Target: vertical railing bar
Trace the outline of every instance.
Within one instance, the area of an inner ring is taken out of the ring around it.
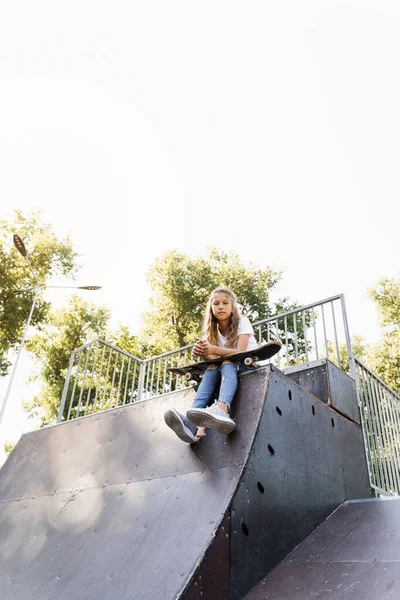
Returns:
[[[290,366],[289,355],[289,348],[288,337],[287,322],[287,318],[285,315],[284,320],[285,337],[286,351],[286,366],[288,367]]]
[[[149,385],[150,371],[151,360],[147,362],[146,361],[146,366],[145,385],[144,397],[145,399],[147,398],[147,394],[149,389]]]
[[[334,304],[332,301],[331,303],[332,316],[333,320],[334,332],[335,339],[336,349],[338,364],[339,368],[341,368],[340,352],[339,348],[337,332],[335,315],[334,308]]]
[[[82,384],[79,399],[77,410],[77,416],[79,416],[79,412],[81,407],[81,402],[83,394],[84,386],[85,384],[87,371],[88,363],[91,351],[92,346],[90,346],[85,350],[87,350],[86,363],[85,361],[84,375],[82,380]]]
[[[115,352],[115,357],[113,373],[111,385],[110,395],[109,400],[109,404],[108,408],[110,409],[114,406],[112,406],[113,400],[113,395],[115,378],[117,367],[119,357],[119,353]]]
[[[179,389],[179,382],[178,375],[176,375],[175,378],[175,389]],[[179,351],[177,358],[177,366],[180,367],[181,357],[181,352]]]
[[[348,354],[349,363],[350,375],[354,380],[356,376],[355,373],[355,358],[353,354],[352,346],[351,341],[349,327],[348,323],[346,306],[344,297],[341,293],[340,298],[342,313],[342,317],[344,328],[345,337],[347,350]]]
[[[304,337],[305,349],[306,359],[306,363],[310,362],[309,361],[308,356],[308,348],[307,331],[305,315],[305,311],[303,309],[302,314],[303,325]]]
[[[152,371],[150,387],[150,398],[153,394],[153,387],[154,383],[155,367],[156,362],[155,358],[152,362]]]
[[[94,358],[92,370],[90,379],[89,388],[86,401],[84,415],[88,414],[87,413],[92,388],[94,373],[96,366],[99,348],[99,344],[97,341],[96,346],[95,356]]]
[[[143,398],[143,391],[147,368],[148,363],[146,361],[142,361],[140,364],[139,375],[138,384],[137,401],[141,401]],[[144,390],[144,395],[146,398],[146,390]]]
[[[163,394],[166,393],[166,386],[167,368],[167,360],[165,357],[163,363],[164,364],[163,375],[163,383],[162,392]]]
[[[298,348],[297,329],[297,313],[294,313],[293,318],[294,331],[295,343],[295,349],[296,365],[300,364],[299,363],[298,358]]]
[[[108,380],[108,376],[111,363],[112,349],[111,347],[110,350],[108,360],[106,375],[104,383],[104,388],[101,406],[101,411],[104,409],[106,396]]]
[[[315,314],[314,307],[312,307],[313,328],[314,332],[314,336],[316,353],[316,360],[320,359],[319,358],[318,347],[317,336],[315,318]]]
[[[279,330],[278,319],[276,319],[276,341],[279,341],[280,339]],[[282,368],[280,366],[280,353],[279,351],[277,355],[277,359],[278,369]]]
[[[130,403],[132,403],[133,399],[133,395],[135,390],[136,383],[136,379],[137,365],[138,364],[136,360],[134,362],[134,370],[132,382],[132,387],[130,399]]]
[[[102,354],[100,367],[99,374],[96,385],[96,392],[93,407],[93,413],[97,412],[96,411],[98,396],[101,382],[101,378],[103,367],[106,348],[106,345],[103,345],[103,349]]]
[[[169,391],[172,391],[172,374],[173,373],[169,372]],[[171,355],[168,359],[171,369],[174,365],[174,360],[172,356]]]
[[[132,361],[131,356],[128,361],[126,378],[125,380],[124,393],[123,404],[125,407],[127,394],[128,389],[129,377],[131,366]]]
[[[156,383],[157,396],[160,392],[159,387],[160,382],[161,370],[161,360],[163,359],[159,359],[158,362],[158,367],[157,384]]]
[[[79,372],[82,356],[82,350],[79,355],[79,358],[76,370],[74,383],[72,392],[71,397],[67,418],[67,421],[70,420],[72,406],[75,394],[77,379]]]
[[[117,393],[116,404],[115,406],[118,407],[119,405],[120,393],[122,380],[125,362],[125,356],[123,355],[121,355],[121,371],[119,379],[118,389]]]
[[[62,396],[59,410],[57,420],[57,422],[61,422],[68,394],[68,392],[72,371],[75,360],[76,353],[75,350],[71,353],[69,362],[66,376],[63,388]]]
[[[258,327],[258,337],[259,345],[261,345],[262,341],[262,327],[260,324]]]
[[[323,322],[323,327],[325,344],[326,354],[326,358],[329,359],[329,352],[327,338],[326,331],[326,327],[324,311],[324,307],[325,306],[321,305],[322,318]]]

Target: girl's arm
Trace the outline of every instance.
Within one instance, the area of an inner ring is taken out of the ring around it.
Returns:
[[[203,360],[210,360],[217,357],[227,357],[230,355],[247,350],[250,334],[242,334],[238,336],[236,348],[226,348],[213,345],[208,342],[203,340],[197,344],[202,343],[202,353],[197,355],[202,356]]]

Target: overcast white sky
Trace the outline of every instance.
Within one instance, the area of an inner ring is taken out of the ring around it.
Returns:
[[[42,208],[44,217],[60,236],[69,233],[84,263],[78,283],[103,285],[103,290],[89,297],[110,307],[116,324],[119,320],[136,331],[149,297],[144,276],[153,260],[167,249],[177,248],[193,255],[203,254],[208,245],[235,251],[246,261],[283,268],[283,280],[277,292],[305,304],[341,292],[346,294],[351,330],[374,342],[378,332],[374,308],[365,291],[383,276],[398,276],[400,253],[398,240],[400,107],[400,3],[387,0],[353,1],[322,0],[252,1],[111,1],[29,2],[25,0],[3,6],[0,15],[0,178],[1,216],[8,217],[14,209]],[[17,406],[29,368],[22,361],[10,404]],[[12,438],[24,426],[14,414],[0,437]],[[58,304],[67,300],[66,292],[56,291],[52,297]]]

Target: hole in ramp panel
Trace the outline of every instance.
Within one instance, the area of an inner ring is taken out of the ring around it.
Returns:
[[[243,521],[241,527],[243,532],[246,537],[249,536],[249,530],[247,526]]]
[[[281,416],[282,416],[282,412],[280,408],[278,407],[276,407],[276,412]]]
[[[314,416],[315,414],[315,408],[316,407],[312,406],[312,412]]]
[[[290,389],[288,392],[288,396],[290,401],[292,400],[292,393]]]
[[[275,452],[273,448],[269,443],[268,445],[268,449],[271,455],[274,455]]]
[[[257,482],[257,486],[259,491],[261,492],[259,493],[264,493],[264,486],[260,483],[262,482]]]
[[[331,423],[333,428],[335,426],[334,421],[333,417],[332,419],[331,417]]]

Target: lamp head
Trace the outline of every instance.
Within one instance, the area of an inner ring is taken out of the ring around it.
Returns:
[[[14,245],[23,257],[25,257],[27,256],[27,252],[24,243],[20,237],[16,234],[14,234],[13,239]]]

